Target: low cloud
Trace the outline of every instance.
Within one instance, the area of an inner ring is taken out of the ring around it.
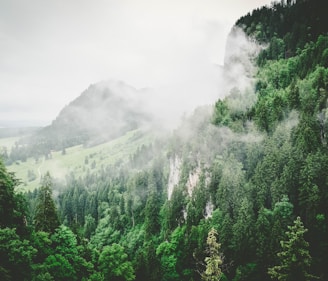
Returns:
[[[0,33],[2,58],[0,62],[0,91],[10,108],[17,104],[25,104],[29,107],[23,110],[24,117],[8,113],[2,115],[1,119],[9,118],[28,119],[29,114],[42,118],[44,122],[51,122],[63,106],[73,100],[91,83],[106,79],[122,80],[137,88],[153,88],[161,92],[171,91],[175,95],[183,95],[177,102],[192,106],[199,102],[207,103],[212,101],[220,87],[217,82],[217,70],[215,66],[223,63],[225,39],[232,25],[237,18],[253,8],[270,1],[258,0],[251,1],[235,0],[226,3],[213,0],[173,1],[150,1],[146,0],[100,1],[93,2],[82,0],[44,2],[40,0],[23,1],[19,0],[4,1],[0,12],[1,24]]]
[[[129,116],[133,116],[135,122],[139,125],[159,127],[160,130],[177,128],[183,116],[191,115],[197,107],[206,106],[208,111],[207,115],[211,114],[212,107],[218,99],[222,99],[229,96],[228,101],[229,106],[232,111],[244,111],[251,107],[256,100],[254,85],[254,77],[257,69],[254,60],[261,48],[255,41],[247,37],[241,29],[234,28],[228,37],[226,49],[225,64],[221,66],[199,59],[196,64],[195,59],[186,62],[174,70],[176,75],[166,76],[166,84],[155,88],[150,87],[137,89],[134,85],[129,85],[123,81],[110,80],[97,83],[89,87],[82,96],[88,94],[88,104],[75,102],[70,105],[70,112],[79,117],[79,121],[99,135],[111,123],[113,133],[129,126]]]

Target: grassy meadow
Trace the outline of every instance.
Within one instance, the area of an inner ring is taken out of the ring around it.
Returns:
[[[41,176],[49,171],[53,178],[60,180],[64,180],[66,175],[73,172],[76,177],[83,176],[88,170],[96,171],[104,167],[129,160],[130,155],[134,154],[141,145],[146,145],[152,142],[153,137],[138,130],[131,131],[120,137],[105,143],[90,147],[85,147],[82,145],[67,148],[64,153],[61,151],[52,151],[51,156],[47,159],[43,156],[38,159],[32,158],[28,158],[26,162],[18,161],[6,167],[9,172],[14,172],[16,176],[21,182],[17,189],[24,191],[33,190],[39,186]],[[6,147],[8,152],[19,138],[0,138],[0,147]]]

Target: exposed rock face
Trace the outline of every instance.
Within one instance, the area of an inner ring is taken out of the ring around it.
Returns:
[[[170,168],[168,184],[168,188],[167,192],[168,196],[168,200],[170,200],[174,188],[179,182],[181,170],[181,166],[182,162],[180,158],[179,158],[176,154],[174,158],[170,158]]]
[[[212,214],[214,210],[214,206],[212,202],[210,201],[208,201],[205,208],[205,218],[207,219],[212,217]]]
[[[198,184],[201,172],[201,169],[199,165],[195,170],[191,171],[189,174],[188,180],[186,185],[189,196],[192,196],[192,193],[197,184]]]

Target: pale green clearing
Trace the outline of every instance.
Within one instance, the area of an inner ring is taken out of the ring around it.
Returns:
[[[99,145],[91,147],[84,147],[80,145],[69,148],[66,149],[66,154],[62,154],[62,151],[52,151],[50,159],[41,158],[37,160],[34,158],[28,158],[26,162],[19,161],[11,165],[7,166],[8,172],[14,172],[16,176],[22,183],[16,189],[20,191],[31,191],[38,187],[39,187],[41,177],[48,171],[49,171],[52,177],[58,180],[65,180],[65,176],[73,172],[76,178],[83,175],[88,171],[93,172],[109,166],[128,161],[130,156],[134,154],[142,145],[147,145],[153,142],[153,136],[149,134],[136,130],[127,133],[121,137]],[[33,172],[37,178],[29,182],[28,175],[28,171]]]

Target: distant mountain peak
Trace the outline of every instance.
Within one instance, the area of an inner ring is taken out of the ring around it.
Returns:
[[[151,119],[142,106],[142,99],[141,95],[145,95],[145,90],[138,90],[122,81],[108,80],[92,84],[75,99],[62,109],[51,125],[46,127],[39,132],[39,136],[48,143],[49,148],[54,149],[59,149],[79,144],[84,144],[97,143],[118,137],[127,132],[141,127]]]

